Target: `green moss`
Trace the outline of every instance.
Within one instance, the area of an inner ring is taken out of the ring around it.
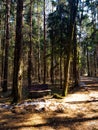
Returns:
[[[56,93],[54,93],[53,96],[53,98],[60,99],[64,98],[60,95]]]

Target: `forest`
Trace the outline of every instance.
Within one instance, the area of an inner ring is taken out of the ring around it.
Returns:
[[[36,130],[49,130],[82,130],[80,129],[88,130],[98,130],[98,124],[98,105],[97,106],[98,99],[98,35],[98,0],[0,0],[0,113],[3,113],[6,111],[10,111],[18,116],[25,113],[25,114],[30,113],[36,114],[36,119],[40,108],[41,107],[40,116],[46,119],[45,116],[45,112],[49,111],[50,115],[51,116],[47,115],[48,125],[35,124],[28,127],[23,124],[22,125],[25,130],[29,128]],[[6,127],[4,124],[10,119],[13,123],[12,116],[10,113],[8,119],[2,114],[0,124],[0,130],[6,130],[11,129],[16,130],[22,130],[22,127],[18,126],[17,128],[17,121],[15,126],[12,129],[12,125]],[[76,106],[76,110],[73,109],[70,103],[67,107],[67,103],[72,101],[73,106],[77,100],[77,104],[81,102],[81,108],[88,109],[87,103],[89,104],[89,112],[94,111],[91,118],[88,114],[86,120],[84,117],[84,113],[86,116],[86,111],[83,113],[81,114],[82,110],[78,113],[73,113],[81,109]],[[65,110],[69,109],[68,113],[71,114],[65,116],[78,114],[78,117],[74,119],[64,117]],[[88,122],[92,120],[96,120],[94,126],[92,124],[90,129],[83,124],[84,120]],[[58,116],[54,114],[56,112],[58,113],[63,112],[62,118]],[[76,120],[80,123],[80,127],[77,127]],[[40,102],[44,104],[44,109],[42,106],[38,105]],[[37,106],[32,106],[32,102],[37,104]],[[24,105],[24,109],[22,105],[28,103],[27,107]],[[59,127],[56,127],[56,125],[59,121]],[[92,103],[95,103],[91,109]],[[39,121],[39,117],[35,120]],[[48,126],[54,128],[49,129]],[[46,107],[47,106],[50,102],[50,106]],[[70,121],[74,122],[71,125]],[[70,124],[67,126],[63,124]],[[57,106],[54,102],[58,103]],[[54,113],[51,114],[50,111]],[[26,114],[26,119],[28,116]],[[54,120],[49,120],[50,118]],[[5,122],[2,120],[5,119]],[[51,106],[53,108],[53,112]],[[43,111],[43,115],[41,115]]]

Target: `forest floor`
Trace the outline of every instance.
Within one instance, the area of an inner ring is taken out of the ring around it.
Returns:
[[[19,104],[18,104],[15,106],[11,106],[9,103],[9,99],[6,98],[2,96],[0,98],[0,130],[98,130],[98,78],[86,77],[81,77],[81,86],[79,90],[69,94],[68,96],[62,99],[56,99],[49,96],[41,98],[29,100],[24,101]]]

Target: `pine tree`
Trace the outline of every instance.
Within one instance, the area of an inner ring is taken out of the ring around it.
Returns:
[[[23,22],[22,24],[23,16],[23,0],[17,0],[17,11],[16,26],[16,39],[15,44],[14,59],[14,65],[13,80],[13,90],[12,88],[13,102],[12,100],[13,104],[15,102],[19,102],[17,101],[21,100],[22,96],[22,71],[23,67],[22,60],[22,50],[23,52],[22,47],[23,42],[22,39],[23,36],[22,35],[22,30]]]

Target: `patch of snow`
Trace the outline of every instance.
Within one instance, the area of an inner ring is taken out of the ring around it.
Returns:
[[[90,98],[93,98],[98,99],[98,92],[92,92],[89,94]]]
[[[88,108],[81,106],[83,104],[76,104],[80,101],[80,102],[83,101],[91,101],[91,97],[93,101],[93,97],[95,100],[98,99],[98,92],[91,92],[88,94],[78,94],[78,93],[70,95],[67,97],[59,101],[54,99],[46,99],[40,100],[42,99],[38,99],[31,101],[33,100],[29,101],[25,101],[21,103],[16,105],[16,107],[22,108],[20,107],[24,108],[30,105],[32,107],[36,110],[40,111],[41,110],[44,108],[46,110],[55,111],[59,109],[60,110],[64,110],[68,109],[69,111],[69,109],[73,111],[77,110],[82,111],[80,110],[84,111]],[[15,107],[8,104],[0,103],[0,108],[8,109],[12,109]],[[76,102],[77,102],[77,103],[73,103]]]
[[[64,99],[66,102],[70,102],[83,101],[89,100],[89,96],[85,94],[80,94],[82,95],[78,94],[72,94],[72,95],[67,97]]]

